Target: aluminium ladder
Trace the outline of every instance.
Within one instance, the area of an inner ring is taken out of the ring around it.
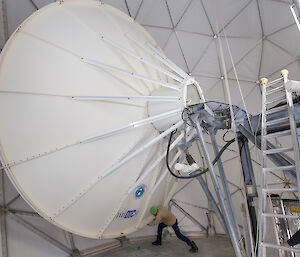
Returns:
[[[262,171],[261,178],[261,192],[259,210],[259,234],[258,257],[266,257],[266,249],[270,248],[300,253],[300,249],[273,244],[266,242],[267,226],[267,218],[274,218],[295,219],[300,218],[300,216],[277,214],[271,213],[267,211],[268,194],[273,194],[289,192],[300,192],[299,188],[300,184],[300,170],[299,147],[299,141],[297,133],[297,127],[295,119],[294,108],[293,104],[292,93],[286,89],[285,85],[288,81],[288,70],[281,70],[281,78],[268,83],[266,78],[261,79],[262,91],[262,109],[261,132]],[[295,170],[297,175],[298,187],[288,188],[268,188],[267,174],[271,172],[281,172],[285,170]],[[295,165],[286,166],[268,167],[268,162],[267,161],[268,155],[284,153],[286,152],[293,152]],[[268,146],[268,139],[282,137],[285,136],[291,136],[292,146],[288,147],[281,147],[270,149]],[[276,125],[278,126],[286,122],[289,122],[289,128],[283,131],[272,133],[268,133],[268,127]],[[287,114],[283,117],[271,120],[269,118],[272,113],[274,115],[284,110],[288,110]],[[268,107],[271,105],[284,102],[286,103],[278,107],[270,108]],[[282,93],[279,97],[278,93]],[[274,95],[278,95],[275,98]]]

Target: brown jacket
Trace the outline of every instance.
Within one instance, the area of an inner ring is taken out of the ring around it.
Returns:
[[[155,218],[152,222],[149,223],[150,226],[152,226],[156,225],[161,222],[162,223],[166,224],[167,226],[171,226],[176,222],[176,218],[173,214],[162,207],[158,207],[158,211]]]

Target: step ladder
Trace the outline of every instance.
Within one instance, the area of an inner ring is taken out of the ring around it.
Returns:
[[[259,234],[258,257],[266,257],[267,248],[271,248],[286,251],[300,253],[300,249],[273,244],[266,241],[267,225],[267,219],[277,218],[290,219],[300,218],[300,216],[287,215],[281,214],[276,214],[268,212],[268,196],[271,194],[279,194],[287,192],[300,192],[300,168],[299,143],[295,118],[292,93],[287,90],[285,86],[288,81],[288,70],[281,70],[281,78],[268,83],[266,78],[261,79],[262,93],[262,105],[261,128],[261,144],[262,160],[261,189],[261,193],[259,205]],[[297,175],[298,187],[290,188],[268,188],[268,173],[273,172],[282,172],[285,170],[295,170]],[[285,166],[269,167],[267,160],[269,155],[285,153],[287,152],[293,152],[294,161],[294,165]],[[288,147],[281,147],[273,149],[268,149],[268,140],[272,138],[279,138],[285,136],[290,136],[292,143],[292,145]],[[273,133],[268,133],[268,128],[282,124],[283,123],[289,123],[289,127],[287,130]],[[287,109],[286,115],[282,117],[270,120],[270,116],[276,116],[276,114]],[[280,107],[271,107],[276,104],[280,104]]]

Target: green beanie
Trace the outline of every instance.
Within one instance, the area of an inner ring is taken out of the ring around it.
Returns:
[[[150,210],[151,214],[155,215],[156,213],[157,215],[158,209],[156,207],[152,206]]]

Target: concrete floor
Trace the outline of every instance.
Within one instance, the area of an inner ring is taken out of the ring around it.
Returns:
[[[197,245],[200,250],[196,253],[190,253],[189,250],[190,249],[185,243],[181,241],[176,238],[172,238],[168,237],[161,246],[154,246],[150,243],[154,240],[146,240],[140,241],[126,245],[126,246],[111,250],[98,255],[100,257],[138,257],[177,257],[188,256],[215,257],[235,257],[234,252],[229,240],[225,237],[205,238],[191,238]]]

